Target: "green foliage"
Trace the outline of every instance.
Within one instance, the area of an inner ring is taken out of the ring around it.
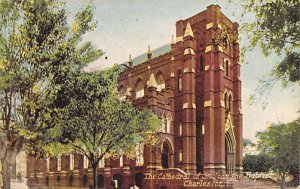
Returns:
[[[103,158],[124,155],[131,157],[135,156],[135,148],[138,143],[142,143],[146,144],[154,140],[159,127],[159,120],[156,115],[147,109],[139,110],[132,105],[129,101],[119,99],[117,91],[117,81],[120,71],[119,67],[115,66],[111,68],[97,72],[89,73],[83,71],[73,74],[61,87],[62,92],[54,102],[53,106],[59,110],[59,118],[51,123],[55,129],[54,132],[50,129],[42,135],[47,139],[53,139],[46,142],[42,139],[41,145],[43,149],[52,155],[57,155],[57,153],[78,153],[86,156],[89,160],[93,169],[94,181],[94,188],[97,186],[96,173],[99,161]]]
[[[102,52],[94,47],[91,43],[87,42],[82,45],[82,36],[87,32],[93,30],[96,24],[93,20],[93,11],[90,5],[78,12],[75,19],[77,29],[73,30],[68,26],[67,15],[64,5],[61,1],[55,0],[34,0],[30,1],[26,0],[0,0],[0,94],[1,114],[2,124],[0,126],[0,133],[3,133],[6,137],[5,145],[1,146],[1,152],[8,155],[11,151],[18,152],[25,142],[27,148],[37,148],[41,146],[34,144],[42,138],[47,141],[43,134],[47,131],[54,134],[58,134],[60,130],[58,126],[51,124],[54,120],[56,123],[60,113],[58,108],[54,108],[53,104],[58,95],[62,93],[61,89],[64,82],[72,75],[79,72],[85,66],[92,61],[98,59]],[[9,162],[13,157],[5,155],[1,158],[2,165]],[[8,180],[4,179],[5,189],[10,188]]]
[[[244,138],[243,141],[243,147],[250,146],[254,146],[255,144],[249,139]]]
[[[284,185],[284,179],[287,173],[295,174],[295,172],[299,172],[299,168],[300,150],[299,148],[300,144],[300,139],[299,135],[300,131],[300,118],[290,123],[286,124],[281,123],[277,124],[274,124],[266,130],[262,132],[257,132],[257,136],[259,139],[259,148],[263,154],[267,155],[274,160],[271,169],[276,172],[281,176],[281,180]],[[298,171],[294,171],[297,167]]]
[[[247,23],[244,23],[241,27],[241,31],[247,33],[248,38],[250,41],[250,45],[242,49],[250,50],[258,46],[261,48],[262,52],[266,57],[274,53],[283,57],[283,60],[276,65],[269,74],[264,77],[260,82],[259,86],[251,97],[249,102],[252,103],[260,97],[265,96],[264,102],[266,107],[267,103],[267,97],[276,82],[280,81],[283,87],[287,87],[290,84],[297,83],[300,79],[300,64],[299,57],[300,37],[299,33],[300,29],[300,2],[293,0],[261,0],[263,1],[247,0],[244,9],[244,13],[255,13],[255,19]]]
[[[273,163],[271,158],[269,156],[260,154],[261,155],[247,155],[244,157],[243,164],[243,170],[246,172],[269,172],[271,167]]]
[[[137,143],[141,143],[148,142],[150,137],[156,132],[159,125],[158,119],[153,113],[146,109],[142,110],[138,110],[128,101],[120,101],[116,89],[119,70],[117,66],[109,69],[91,73],[81,72],[73,76],[71,80],[68,80],[63,87],[64,95],[60,101],[68,102],[63,107],[59,103],[60,109],[60,118],[56,124],[59,128],[60,132],[53,134],[53,132],[46,133],[46,138],[52,136],[53,140],[57,140],[63,144],[68,144],[72,146],[75,151],[87,156],[93,162],[97,162],[105,156],[132,152]]]

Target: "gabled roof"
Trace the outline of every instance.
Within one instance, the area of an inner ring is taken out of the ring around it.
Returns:
[[[168,44],[164,45],[153,50],[152,51],[152,59],[167,53],[171,51],[171,44]],[[143,53],[145,54],[142,54],[132,59],[133,61],[133,65],[137,65],[144,62],[148,60],[148,58],[147,53]],[[126,64],[129,62],[125,62]]]

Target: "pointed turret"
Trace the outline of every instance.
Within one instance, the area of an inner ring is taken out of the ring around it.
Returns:
[[[188,22],[185,30],[184,37],[189,36],[194,37],[192,29],[190,23]]]
[[[150,48],[150,44],[148,47],[147,57],[148,55],[148,60],[150,60],[152,56],[152,52]]]
[[[133,65],[133,61],[131,55],[132,54],[129,54],[129,58],[128,63],[131,68]]]

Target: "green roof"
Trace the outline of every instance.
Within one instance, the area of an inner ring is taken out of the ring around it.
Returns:
[[[167,53],[171,51],[171,44],[166,44],[166,45],[159,47],[153,50],[152,51],[152,58],[155,58],[162,55]],[[148,60],[147,53],[143,53],[145,54],[142,54],[134,58],[133,59],[133,65],[137,65]],[[126,63],[128,63],[127,61]]]

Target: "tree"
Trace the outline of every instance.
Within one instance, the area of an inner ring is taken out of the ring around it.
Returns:
[[[78,72],[83,66],[96,59],[101,55],[101,51],[95,48],[89,42],[81,44],[82,35],[94,29],[93,12],[91,6],[88,6],[84,9],[76,14],[74,23],[71,28],[67,24],[67,14],[61,2],[54,0],[35,0],[31,1],[21,0],[1,0],[0,5],[0,90],[1,118],[2,123],[0,127],[1,138],[0,145],[0,155],[2,167],[3,189],[10,189],[11,174],[15,177],[16,175],[10,167],[15,164],[15,158],[18,152],[23,148],[25,143],[27,148],[41,137],[45,131],[52,127],[46,124],[56,117],[57,111],[50,106],[60,90],[63,80],[73,73]],[[45,121],[40,122],[41,119]]]
[[[299,171],[300,149],[299,150],[300,142],[299,134],[300,132],[300,118],[290,123],[286,124],[281,123],[277,124],[274,124],[266,130],[261,132],[256,133],[259,140],[259,148],[263,154],[267,155],[272,158],[273,162],[271,169],[279,174],[281,183],[281,188],[285,188],[285,178],[287,173],[293,174],[295,171],[295,167]]]
[[[156,115],[149,110],[145,109],[141,110],[136,109],[129,101],[119,99],[116,88],[119,69],[116,67],[93,73],[87,73],[83,71],[68,81],[64,87],[65,94],[63,97],[65,102],[69,102],[60,110],[62,111],[59,123],[57,125],[59,133],[49,132],[46,138],[53,137],[53,141],[58,141],[63,145],[68,145],[73,152],[81,154],[87,157],[93,170],[93,188],[97,189],[97,168],[99,163],[104,157],[115,156],[126,154],[127,157],[134,156],[133,152],[137,144],[151,142],[159,127],[159,120]],[[53,148],[57,148],[57,144],[51,142],[48,147]]]
[[[265,95],[266,98],[275,84],[279,81],[281,81],[283,87],[287,87],[290,84],[297,83],[300,79],[300,52],[299,54],[300,38],[299,32],[300,30],[300,2],[296,0],[261,0],[263,1],[247,0],[244,9],[244,13],[254,13],[255,19],[242,25],[241,30],[246,33],[251,44],[243,49],[249,50],[259,46],[261,49],[264,55],[268,56],[273,53],[281,56],[282,58],[281,62],[278,62],[271,72],[262,79],[254,94],[250,96],[250,102],[257,100],[257,97]],[[265,98],[264,107],[267,103]]]
[[[269,156],[262,154],[258,154],[260,155],[247,155],[244,157],[243,164],[243,170],[246,172],[269,172],[271,167],[273,163],[271,158]]]

